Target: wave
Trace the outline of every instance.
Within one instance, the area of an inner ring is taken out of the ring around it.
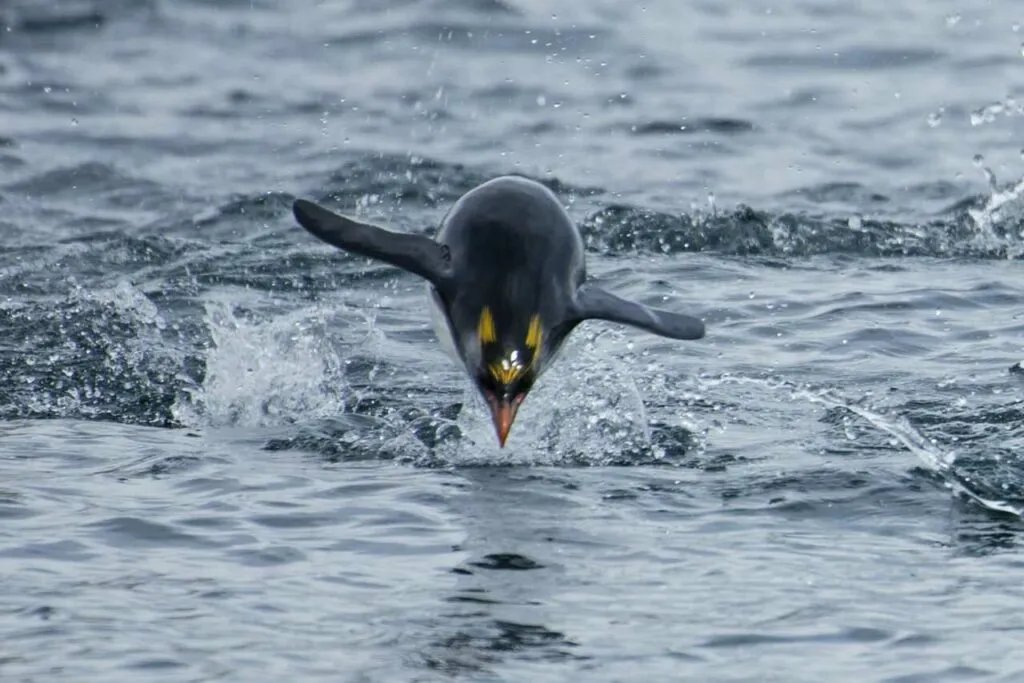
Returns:
[[[677,211],[655,210],[621,201],[605,188],[568,184],[555,177],[528,176],[543,183],[559,196],[576,218],[589,252],[607,255],[703,253],[788,259],[828,256],[879,258],[1017,259],[1024,255],[1024,180],[999,188],[992,177],[989,195],[957,197],[957,188],[942,182],[911,189],[924,203],[946,198],[948,206],[937,214],[915,217],[893,214],[891,198],[856,183],[829,184],[786,193],[779,202],[804,208],[779,210],[739,205],[731,209],[682,207]],[[94,239],[96,227],[122,233],[125,240],[180,239],[240,243],[264,240],[264,246],[285,246],[317,252],[297,231],[290,212],[293,193],[271,190],[231,196],[199,212],[184,210],[149,181],[127,176],[103,165],[90,164],[51,171],[6,185],[0,201],[9,201],[36,224],[58,233],[67,244]],[[397,229],[433,233],[445,210],[465,192],[500,173],[491,170],[408,155],[380,153],[349,153],[308,190],[297,192],[342,212],[362,214]],[[59,193],[68,187],[87,188],[105,212],[91,217],[63,211]],[[25,196],[55,192],[58,201],[37,206]],[[31,231],[13,229],[11,239]],[[862,206],[862,213],[851,213],[849,206]],[[313,165],[322,165],[324,159],[312,159]]]
[[[860,435],[850,430],[847,422],[828,417],[823,421],[837,423],[843,428],[846,440],[858,441],[861,449],[869,447],[890,449],[899,445],[918,458],[924,467],[956,495],[972,501],[992,511],[1024,517],[1024,459],[1020,455],[1024,450],[1015,446],[1024,444],[1024,428],[1020,428],[1014,416],[1019,414],[1020,404],[991,406],[964,412],[950,409],[946,403],[928,404],[921,402],[894,408],[870,406],[864,398],[857,400],[846,397],[832,387],[819,387],[779,377],[754,377],[737,374],[701,377],[701,386],[711,389],[724,385],[750,385],[801,403],[808,403],[855,416],[875,430],[875,435],[885,435],[893,440],[872,445],[872,435]]]
[[[989,195],[961,197],[938,215],[917,219],[885,217],[884,207],[888,198],[858,183],[806,188],[797,192],[802,203],[820,207],[816,210],[776,211],[742,205],[726,210],[686,207],[677,212],[658,211],[610,199],[610,192],[602,188],[570,185],[554,178],[535,178],[557,193],[570,209],[587,211],[578,222],[589,251],[608,255],[704,252],[726,255],[795,258],[830,255],[890,258],[911,257],[992,259],[1016,259],[1024,255],[1024,220],[1020,210],[1024,181],[1004,188],[993,187]],[[418,208],[444,209],[471,188],[497,174],[481,169],[408,156],[380,154],[352,159],[332,173],[316,197],[342,210],[372,206],[388,207],[398,224],[431,232],[434,226],[417,223]],[[953,198],[956,188],[942,182],[912,189],[924,199]],[[871,207],[878,217],[834,209],[837,202]],[[440,218],[436,211],[430,213],[431,222]]]
[[[571,337],[562,360],[552,368],[524,404],[510,450],[497,450],[485,408],[460,372],[433,347],[423,349],[430,336],[414,327],[382,329],[377,319],[390,317],[387,308],[348,307],[341,301],[302,302],[221,289],[207,298],[202,311],[181,310],[123,280],[110,288],[77,288],[63,296],[39,296],[0,306],[0,323],[6,331],[0,350],[0,419],[39,418],[85,419],[195,430],[242,429],[272,450],[308,451],[330,460],[386,459],[426,467],[518,465],[687,467],[714,471],[743,457],[714,446],[715,436],[729,422],[751,434],[775,435],[790,419],[809,419],[808,406],[822,407],[824,430],[794,435],[784,449],[842,451],[855,442],[854,454],[905,449],[935,478],[954,493],[994,511],[1024,516],[1024,430],[1018,422],[1022,401],[977,400],[962,405],[925,397],[894,406],[855,400],[830,387],[817,387],[777,376],[761,377],[739,374],[680,376],[619,356],[624,344],[614,329]],[[846,416],[853,416],[870,429],[858,431]],[[752,387],[755,393],[736,392],[737,385]]]
[[[157,426],[176,426],[170,411],[183,387],[202,381],[202,359],[183,351],[188,345],[192,330],[168,323],[151,300],[126,281],[110,289],[77,290],[59,299],[0,307],[0,323],[6,334],[0,349],[0,418],[80,418]]]

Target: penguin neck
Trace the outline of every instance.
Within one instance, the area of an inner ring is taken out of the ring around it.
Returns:
[[[445,305],[436,289],[429,282],[426,286],[426,291],[433,329],[444,352],[459,366],[469,370],[455,340],[455,334]]]

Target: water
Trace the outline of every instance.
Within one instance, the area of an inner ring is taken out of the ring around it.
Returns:
[[[1020,584],[1024,497],[1021,358],[1024,234],[1020,4],[888,1],[733,6],[717,2],[549,3],[532,0],[3,1],[0,5],[0,552],[0,671],[4,681],[662,681],[1020,681],[1024,599]],[[586,236],[590,270],[626,296],[704,316],[710,333],[700,342],[678,343],[601,323],[586,323],[524,405],[505,450],[499,450],[482,403],[434,341],[419,280],[327,248],[294,225],[288,205],[298,195],[404,230],[429,231],[461,192],[510,171],[542,179],[560,195]]]

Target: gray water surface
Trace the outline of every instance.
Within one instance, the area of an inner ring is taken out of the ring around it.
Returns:
[[[978,5],[904,0],[766,5],[687,1],[545,3],[535,0],[0,1],[0,285],[0,676],[5,681],[472,682],[524,681],[921,682],[1022,680],[1024,481],[1021,375],[1022,230],[1024,14],[1009,0]],[[686,344],[595,321],[582,326],[524,404],[506,449],[498,449],[485,407],[433,338],[420,280],[329,248],[294,225],[289,204],[298,195],[397,229],[431,233],[451,203],[474,185],[506,172],[540,178],[560,196],[585,235],[590,271],[622,295],[704,317],[709,336]]]

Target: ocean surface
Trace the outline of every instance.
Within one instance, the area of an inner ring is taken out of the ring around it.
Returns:
[[[1011,370],[1024,356],[1024,28],[1020,0],[729,3],[712,0],[580,0],[0,0],[0,678],[5,682],[471,683],[638,682],[923,683],[1024,681],[1024,375]],[[400,230],[431,234],[451,202],[480,182],[508,172],[540,179],[558,194],[585,235],[590,272],[622,295],[704,318],[707,337],[679,343],[606,323],[586,322],[525,402],[505,450],[499,449],[483,403],[433,337],[421,280],[323,245],[294,224],[289,205],[298,196]]]

